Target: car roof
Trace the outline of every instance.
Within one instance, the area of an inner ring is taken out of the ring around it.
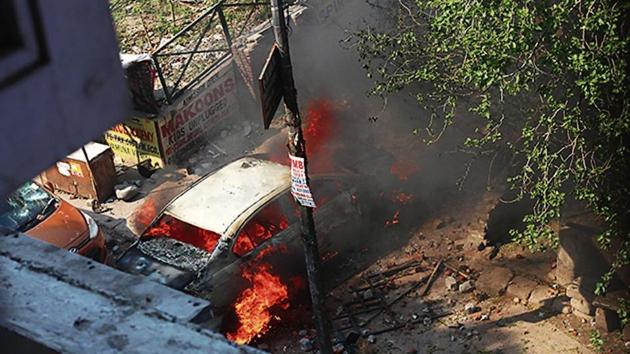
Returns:
[[[273,162],[252,157],[244,157],[227,165],[204,178],[178,197],[165,209],[165,213],[194,226],[220,234],[224,234],[236,220],[243,220],[242,216],[246,213],[254,211],[276,195],[290,186],[290,167]]]

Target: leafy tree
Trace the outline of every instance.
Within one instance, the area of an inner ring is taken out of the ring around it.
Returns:
[[[595,291],[603,294],[615,270],[630,262],[629,154],[626,142],[630,136],[630,106],[626,90],[630,85],[628,77],[628,2],[621,0],[397,0],[394,13],[395,25],[387,31],[368,28],[354,34],[354,40],[364,66],[374,83],[371,93],[383,97],[402,90],[413,93],[429,118],[423,137],[428,144],[434,143],[460,116],[479,120],[479,128],[461,143],[477,156],[489,156],[506,149],[516,162],[515,171],[508,181],[521,198],[530,196],[536,204],[524,220],[527,226],[524,231],[512,231],[512,237],[536,250],[557,241],[549,222],[560,217],[561,208],[570,197],[582,201],[608,225],[597,239],[601,247],[616,252],[616,260]],[[463,109],[470,111],[467,115],[455,114]]]

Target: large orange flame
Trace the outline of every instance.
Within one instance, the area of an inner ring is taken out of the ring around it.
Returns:
[[[337,113],[342,104],[323,98],[318,99],[312,99],[307,102],[304,118],[304,124],[303,133],[309,158],[309,168],[311,172],[328,172],[332,171],[333,163],[333,158],[335,151],[334,143],[339,134],[339,125],[337,119]],[[272,161],[284,164],[289,163],[284,139],[275,141],[270,149],[272,151],[269,157]]]
[[[243,291],[234,306],[235,313],[239,320],[240,325],[238,329],[234,332],[226,334],[228,338],[238,344],[246,344],[266,333],[270,328],[269,324],[273,318],[270,309],[275,306],[280,306],[286,309],[288,306],[288,291],[287,287],[278,276],[271,274],[271,266],[268,264],[257,264],[250,269],[245,269],[242,274],[244,278],[251,282],[251,286]]]

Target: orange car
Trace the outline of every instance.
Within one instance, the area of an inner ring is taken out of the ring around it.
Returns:
[[[45,189],[32,182],[27,182],[18,189],[4,201],[0,201],[0,226],[12,230],[22,232],[29,236],[82,255],[100,262],[106,263],[109,259],[109,253],[105,245],[104,237],[95,221],[89,216],[63,200],[54,196]]]

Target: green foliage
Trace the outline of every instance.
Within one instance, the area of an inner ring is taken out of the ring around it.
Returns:
[[[604,341],[600,333],[596,330],[592,330],[590,334],[590,342],[593,348],[598,352],[603,352],[604,346]]]
[[[162,39],[167,39],[172,37],[213,5],[219,2],[218,0],[206,0],[190,2],[174,0],[110,0],[110,7],[122,52],[129,53],[150,53],[158,47]],[[240,7],[235,6],[223,8],[226,20],[231,30],[239,29],[246,24],[259,24],[270,16],[269,6],[252,6]],[[240,33],[234,30],[230,35],[235,36]],[[240,3],[237,1],[224,1],[231,4]],[[214,22],[218,24],[218,18]]]
[[[142,53],[150,52],[157,48],[161,38],[172,36],[192,20],[207,6],[193,6],[174,0],[110,0],[110,6],[115,26],[118,35],[121,51],[129,53],[135,52]]]
[[[623,328],[626,326],[630,325],[630,300],[619,298],[620,306],[617,312],[620,319],[621,327]]]
[[[507,180],[520,197],[529,197],[536,202],[532,212],[525,217],[526,227],[523,232],[512,232],[513,237],[536,250],[557,241],[549,223],[559,217],[564,204],[570,197],[583,202],[609,226],[598,238],[599,244],[606,249],[616,244],[616,260],[598,288],[599,293],[603,293],[615,270],[630,262],[629,206],[629,161],[626,141],[630,136],[630,104],[626,91],[630,84],[628,69],[629,42],[627,32],[629,2],[616,0],[400,0],[395,16],[395,27],[385,32],[369,28],[353,35],[365,70],[375,82],[371,94],[384,97],[401,90],[413,93],[428,117],[424,137],[428,144],[435,142],[456,119],[475,119],[479,128],[462,142],[466,149],[480,156],[506,151],[514,157],[516,172]],[[469,114],[455,114],[468,109]]]

